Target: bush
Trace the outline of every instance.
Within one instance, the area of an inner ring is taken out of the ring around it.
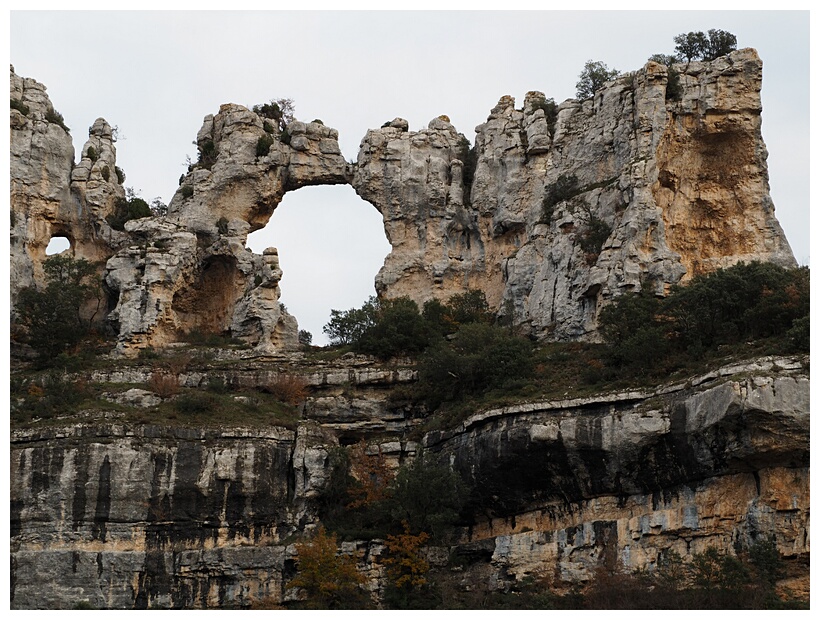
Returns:
[[[182,185],[180,191],[183,199],[187,199],[193,196],[194,192],[194,189],[192,185]]]
[[[115,166],[115,173],[117,177],[118,181],[118,184],[122,185],[124,183],[125,179],[125,174],[123,170],[117,166]]]
[[[598,257],[604,244],[611,234],[612,230],[608,223],[596,216],[590,216],[585,226],[584,232],[580,236],[580,244],[582,251],[585,253],[587,264],[594,264]]]
[[[315,609],[360,609],[368,604],[368,598],[362,587],[366,579],[357,571],[355,558],[338,554],[336,535],[327,533],[322,525],[312,540],[296,545],[298,568],[297,576],[286,584],[286,588],[301,588],[306,596],[305,607]]]
[[[131,220],[154,216],[149,204],[143,199],[135,195],[133,191],[129,188],[127,192],[127,197],[118,199],[115,204],[114,212],[106,217],[106,220],[113,229],[122,231],[126,222]]]
[[[174,401],[174,409],[179,413],[185,415],[193,415],[210,413],[215,410],[217,403],[215,397],[210,394],[197,392],[183,394]]]
[[[108,182],[110,178],[110,170],[109,166],[105,165],[103,167],[101,171],[101,175],[106,182]]]
[[[271,381],[261,387],[261,391],[268,393],[281,402],[292,405],[297,405],[303,403],[309,394],[307,382],[301,377],[297,375],[287,374],[279,374]]]
[[[298,342],[302,345],[308,347],[312,344],[312,339],[313,337],[310,331],[304,330],[299,330],[298,335]]]
[[[578,195],[581,191],[578,185],[577,177],[573,174],[561,174],[555,182],[545,187],[545,192],[542,205],[543,213],[543,221],[550,222],[553,218],[555,206]]]
[[[215,225],[218,231],[222,235],[227,235],[229,231],[229,221],[222,215],[217,221]]]
[[[576,95],[577,99],[582,100],[592,98],[597,91],[607,82],[614,79],[620,73],[615,69],[609,69],[606,64],[600,61],[596,61],[588,60],[579,76],[579,80],[576,84]]]
[[[74,347],[90,333],[91,325],[101,304],[101,288],[95,265],[84,259],[75,259],[60,255],[52,255],[45,260],[43,266],[46,278],[46,285],[43,289],[27,288],[20,292],[16,306],[17,322],[26,329],[26,340],[38,354],[41,362],[50,363],[61,353]],[[84,306],[90,301],[96,301],[96,307],[88,318],[84,317]]]
[[[178,394],[180,390],[179,382],[176,374],[171,373],[163,370],[155,370],[149,379],[148,386],[149,390],[161,398],[166,399]]]
[[[754,262],[749,264],[743,263],[693,278],[687,285],[674,287],[666,298],[661,300],[646,292],[623,296],[601,310],[599,318],[600,332],[609,346],[609,363],[647,369],[659,364],[662,358],[676,352],[696,359],[720,345],[743,342],[756,338],[783,337],[782,349],[808,351],[809,307],[810,288],[808,268],[786,269],[771,263]]]
[[[86,157],[88,157],[92,162],[96,162],[98,160],[99,156],[96,150],[93,146],[89,146],[87,150],[86,151]]]
[[[445,336],[457,331],[461,325],[472,323],[484,323],[488,324],[492,322],[493,317],[483,291],[472,289],[464,293],[456,294],[450,297],[446,305],[435,299],[425,303],[422,314],[425,320],[435,332]]]
[[[412,355],[423,351],[429,343],[431,331],[421,315],[416,303],[408,298],[404,297],[391,300],[382,300],[377,303],[373,324],[364,331],[358,341],[354,343],[354,350],[386,359],[400,355]]]
[[[276,99],[264,104],[259,104],[252,107],[253,112],[264,118],[272,120],[276,123],[277,128],[280,132],[284,132],[286,127],[294,120],[295,107],[293,99],[284,98]],[[263,129],[265,124],[263,121]]]
[[[270,149],[274,142],[274,138],[269,134],[265,133],[258,139],[256,147],[256,157],[263,157],[269,155]]]
[[[418,365],[419,373],[418,390],[429,408],[436,408],[443,402],[457,400],[469,395],[478,395],[495,388],[500,388],[531,376],[533,370],[532,343],[503,328],[477,323],[464,325],[449,341],[441,340],[436,342],[420,357]]]
[[[12,98],[10,100],[10,108],[18,111],[26,117],[29,113],[29,107],[20,100]]]
[[[198,157],[197,166],[210,170],[217,159],[218,153],[215,143],[211,140],[204,140],[201,144],[197,144],[198,152]]]
[[[46,110],[45,119],[47,122],[59,125],[62,129],[68,133],[71,130],[65,125],[63,116],[58,112],[51,107]]]
[[[478,158],[478,154],[477,150],[463,134],[459,134],[459,139],[457,147],[457,157],[463,163],[462,178],[464,190],[464,197],[465,203],[469,204],[470,200],[471,192],[477,166]],[[387,122],[384,126],[389,126],[391,122]]]

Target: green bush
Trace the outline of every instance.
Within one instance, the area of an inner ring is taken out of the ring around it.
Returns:
[[[270,151],[270,149],[274,142],[274,139],[268,134],[266,133],[258,139],[256,147],[256,157],[262,157],[268,155]]]
[[[431,332],[419,311],[417,304],[408,298],[404,297],[391,300],[380,300],[377,304],[373,324],[364,331],[358,341],[354,343],[354,350],[386,359],[400,355],[412,355],[423,351],[429,343]]]
[[[210,394],[197,392],[190,392],[177,397],[174,401],[173,405],[175,410],[179,413],[185,415],[192,415],[209,413],[215,410],[217,403],[216,398]]]
[[[108,182],[110,178],[110,170],[109,166],[105,165],[101,170],[101,175],[106,182]]]
[[[553,218],[555,206],[578,195],[581,191],[579,187],[577,177],[573,174],[561,174],[555,182],[545,187],[545,192],[542,206],[544,222],[550,222]]]
[[[604,244],[611,234],[612,230],[608,223],[596,216],[590,216],[585,226],[583,233],[579,237],[581,249],[585,254],[588,263],[593,264],[597,259],[601,251]]]
[[[125,179],[125,174],[122,169],[117,166],[115,166],[115,173],[117,177],[118,181],[118,184],[122,185],[124,183]]]
[[[192,185],[183,185],[180,190],[182,195],[183,199],[187,199],[193,196],[194,192],[194,189]]]
[[[229,221],[223,216],[218,219],[216,223],[216,227],[218,231],[221,235],[227,235],[229,231]]]
[[[47,122],[59,125],[65,132],[70,132],[69,128],[65,124],[64,119],[62,115],[51,107],[46,110],[45,119]]]
[[[121,198],[116,201],[113,213],[106,217],[106,220],[113,229],[122,231],[126,222],[131,220],[154,216],[150,206],[144,199],[131,195],[131,198]]]
[[[210,170],[217,159],[218,153],[215,143],[211,140],[206,140],[201,144],[197,144],[198,152],[198,157],[197,166]]]
[[[26,117],[29,113],[29,107],[20,100],[12,98],[10,100],[10,108],[18,111]]]
[[[808,351],[810,286],[808,267],[789,269],[770,263],[753,262],[748,264],[743,263],[693,278],[687,285],[674,287],[663,301],[646,292],[646,285],[641,293],[622,296],[601,310],[599,318],[600,332],[609,346],[608,358],[611,364],[647,369],[658,365],[663,358],[674,353],[696,359],[722,345],[763,338],[781,337],[784,350]]]
[[[490,311],[483,291],[472,289],[464,293],[456,294],[450,297],[446,305],[438,300],[431,300],[425,303],[423,310],[423,317],[434,331],[442,335],[452,334],[462,325],[470,323],[492,323],[493,315]]]
[[[75,346],[89,334],[96,312],[89,317],[83,315],[83,308],[90,301],[96,300],[97,310],[101,302],[100,284],[95,265],[84,259],[75,259],[60,255],[53,255],[45,260],[43,266],[46,277],[46,285],[43,289],[27,288],[20,292],[16,306],[17,322],[26,329],[26,340],[38,354],[42,362],[50,363],[61,353]]]
[[[457,147],[457,157],[463,163],[462,178],[464,189],[464,201],[469,204],[471,192],[477,166],[478,158],[478,154],[477,150],[463,134],[459,134],[459,141]],[[391,122],[387,122],[384,126],[389,126]]]
[[[478,395],[495,388],[501,388],[531,376],[534,366],[531,342],[503,328],[480,323],[464,324],[449,340],[438,340],[425,351],[418,362],[419,376],[418,388],[422,398],[430,408],[436,408],[443,402],[457,400],[469,395]]]
[[[534,110],[539,109],[543,110],[548,127],[548,131],[551,138],[554,137],[555,129],[555,125],[557,121],[558,113],[557,107],[558,107],[553,98],[547,98],[534,101],[533,106]]]
[[[96,150],[93,146],[89,146],[87,150],[86,151],[86,155],[92,162],[96,162],[98,160],[99,156]]]

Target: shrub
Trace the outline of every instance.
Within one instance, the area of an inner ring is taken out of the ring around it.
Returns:
[[[174,409],[179,413],[185,415],[192,415],[210,413],[216,408],[217,403],[215,397],[209,394],[197,392],[183,394],[174,401]]]
[[[155,370],[149,379],[148,386],[151,391],[161,398],[166,399],[171,397],[179,393],[180,389],[179,383],[177,375],[164,370]]]
[[[678,101],[682,98],[683,90],[680,79],[680,73],[670,66],[667,70],[667,84],[665,96],[666,100],[671,100]]]
[[[210,170],[217,159],[218,153],[215,143],[211,140],[204,140],[201,144],[197,144],[198,152],[198,157],[197,166]]]
[[[580,245],[582,250],[585,254],[586,260],[588,264],[594,264],[598,257],[604,244],[612,232],[612,228],[603,220],[595,216],[590,216],[585,226],[584,232],[580,236]]]
[[[131,220],[154,216],[153,215],[151,208],[145,200],[136,196],[130,191],[130,197],[124,198],[120,198],[115,202],[114,212],[106,217],[106,220],[113,229],[122,231],[126,222]]]
[[[579,80],[576,84],[576,95],[577,99],[582,100],[592,98],[597,91],[607,82],[617,77],[619,72],[615,69],[609,69],[606,64],[600,61],[596,61],[588,60],[579,76]]]
[[[286,128],[281,131],[281,132],[279,137],[281,142],[285,144],[290,145],[291,141],[291,135],[287,129]]]
[[[52,255],[45,260],[43,266],[47,283],[41,290],[33,287],[24,289],[20,292],[16,306],[17,322],[25,328],[27,341],[38,354],[41,362],[50,363],[61,353],[75,346],[90,333],[91,325],[101,304],[101,288],[95,265],[84,259],[76,259],[60,255]],[[83,316],[84,306],[90,301],[96,301],[96,307],[88,318]]]
[[[194,192],[194,189],[192,185],[182,185],[180,190],[182,195],[183,199],[187,199],[193,196]]]
[[[281,374],[276,376],[273,380],[261,387],[261,391],[269,393],[280,402],[292,405],[297,405],[305,401],[308,395],[308,386],[306,381],[301,377],[297,375],[287,374]]]
[[[301,345],[306,346],[310,346],[312,343],[312,335],[310,331],[304,330],[299,330],[298,335],[298,340]]]
[[[305,606],[314,609],[332,609],[361,608],[366,605],[368,599],[362,587],[365,581],[364,576],[357,572],[355,558],[338,554],[336,535],[327,533],[321,525],[311,541],[297,544],[297,574],[285,587],[290,588],[301,588],[306,595]]]
[[[346,311],[332,309],[330,321],[323,328],[323,332],[327,334],[332,344],[337,345],[351,345],[359,341],[364,333],[375,324],[378,301],[376,297],[371,296],[360,309],[352,308]]]
[[[92,162],[96,162],[98,160],[99,156],[96,150],[93,146],[89,146],[87,150],[86,151],[86,157],[88,157]]]
[[[125,179],[125,174],[123,170],[117,166],[115,166],[115,173],[117,177],[118,181],[118,184],[122,185],[124,183]]]
[[[459,140],[457,146],[457,157],[463,164],[462,178],[464,189],[464,201],[469,204],[471,194],[471,190],[475,175],[478,159],[478,154],[477,150],[463,134],[459,134]],[[387,122],[385,126],[389,126],[391,122]]]
[[[252,106],[252,111],[262,117],[268,119],[275,121],[276,125],[280,132],[284,132],[285,129],[294,119],[295,108],[293,99],[284,98],[276,99],[264,104],[260,104]]]
[[[21,100],[10,98],[10,108],[18,111],[25,116],[29,115],[29,110],[28,106],[24,104]]]
[[[270,149],[274,142],[274,138],[269,135],[270,134],[265,133],[258,139],[256,147],[256,156],[259,157],[268,156]]]
[[[493,317],[483,291],[471,289],[463,293],[457,294],[450,297],[446,305],[438,300],[431,300],[425,303],[422,314],[425,320],[435,332],[445,335],[451,334],[458,330],[461,325],[472,323],[488,323],[492,322]]]
[[[105,165],[103,167],[101,171],[101,175],[106,182],[108,182],[110,178],[110,170],[109,166]]]
[[[555,125],[557,121],[558,113],[557,107],[558,107],[553,98],[543,98],[545,99],[540,99],[533,102],[533,108],[543,110],[548,127],[548,131],[551,138],[554,137]]]
[[[62,129],[68,133],[71,130],[65,125],[63,116],[58,112],[51,107],[46,110],[45,119],[47,122],[59,125]]]
[[[229,231],[229,223],[227,219],[223,215],[216,221],[216,227],[218,231],[221,235],[227,235]]]
[[[544,222],[550,222],[553,218],[555,206],[578,195],[580,191],[577,178],[574,174],[561,174],[555,182],[545,187],[545,192],[542,205],[543,215]]]
[[[368,327],[354,344],[355,350],[385,359],[400,355],[411,355],[424,351],[430,340],[431,331],[421,315],[416,303],[408,298],[403,297],[391,300],[382,300],[377,303],[373,324]]]

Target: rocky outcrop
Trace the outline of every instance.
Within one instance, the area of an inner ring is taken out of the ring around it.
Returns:
[[[200,158],[181,179],[166,216],[129,222],[124,234],[110,230],[104,219],[124,192],[111,171],[116,169],[111,126],[98,118],[75,168],[69,135],[55,121],[43,86],[12,74],[11,97],[30,109],[27,114],[12,108],[12,292],[35,281],[47,241],[54,233],[69,236],[74,254],[94,260],[109,259],[105,279],[111,294],[109,321],[119,335],[118,352],[131,355],[143,347],[167,345],[194,331],[240,337],[267,354],[296,344],[297,323],[278,304],[280,271],[274,248],[258,257],[245,247],[248,233],[264,226],[286,192],[310,184],[349,183],[381,212],[392,249],[376,279],[376,290],[384,297],[409,296],[420,304],[474,288],[483,290],[493,310],[539,339],[596,339],[598,311],[614,297],[649,286],[658,295],[698,274],[741,261],[760,260],[796,264],[776,219],[768,188],[765,147],[760,132],[762,64],[755,51],[745,48],[709,63],[694,62],[669,68],[652,62],[605,85],[588,101],[569,100],[557,106],[539,92],[529,92],[520,110],[512,97],[503,96],[477,131],[474,150],[444,115],[433,120],[424,131],[409,132],[407,121],[398,118],[365,134],[355,166],[344,162],[335,131],[319,123],[291,122],[283,139],[269,121],[240,105],[225,103],[217,114],[207,116],[196,138]],[[680,94],[669,88],[670,75],[676,76]]]
[[[659,388],[560,401],[536,402],[476,413],[455,430],[426,434],[423,447],[454,467],[472,484],[471,520],[453,547],[428,550],[440,565],[453,553],[471,559],[462,577],[503,589],[524,576],[543,577],[557,586],[584,583],[600,567],[616,570],[652,569],[672,550],[686,559],[712,545],[727,550],[773,534],[782,556],[805,558],[809,551],[809,382],[804,359],[766,358],[723,368],[688,381]],[[297,596],[285,586],[295,573],[293,537],[317,525],[317,505],[330,479],[332,450],[366,436],[379,436],[380,450],[395,465],[418,448],[403,438],[414,425],[408,412],[402,425],[373,426],[375,417],[402,416],[383,391],[412,381],[412,375],[350,359],[336,367],[302,368],[301,375],[315,387],[297,427],[197,429],[131,425],[110,421],[12,433],[11,466],[12,608],[59,608],[86,601],[98,608],[158,608],[248,607],[264,599],[279,605]],[[384,569],[379,541],[361,541],[342,548],[357,557],[374,595],[379,596]],[[99,370],[93,380],[144,383],[146,370]],[[264,384],[273,370],[248,366],[224,377],[231,381]],[[117,400],[141,408],[145,395],[130,389]],[[181,385],[201,385],[203,378],[193,373],[179,377]]]
[[[612,298],[648,285],[659,294],[697,274],[743,261],[759,260],[794,266],[795,260],[774,215],[768,187],[765,150],[760,132],[762,63],[754,50],[742,49],[712,62],[675,66],[682,91],[680,99],[668,95],[668,68],[651,62],[641,70],[621,76],[586,101],[569,100],[552,109],[542,93],[530,92],[519,110],[512,97],[504,96],[476,132],[476,162],[472,185],[464,184],[466,151],[459,149],[458,134],[448,123],[435,119],[426,131],[406,133],[406,124],[393,123],[368,133],[362,143],[353,186],[383,213],[387,235],[393,247],[377,280],[377,288],[387,297],[408,295],[420,303],[478,287],[483,290],[492,307],[539,338],[569,339],[595,337],[599,309]]]
[[[116,150],[111,126],[103,119],[98,119],[89,129],[89,138],[82,150],[80,162],[75,166],[71,136],[46,93],[46,87],[32,79],[19,77],[10,67],[10,194],[11,216],[10,288],[12,305],[21,289],[43,283],[42,264],[46,256],[46,248],[53,237],[66,237],[70,242],[72,255],[94,262],[103,262],[112,255],[120,234],[111,230],[104,218],[113,211],[116,199],[124,197],[125,193],[116,174]]]
[[[279,302],[281,273],[276,248],[267,248],[261,257],[246,248],[247,234],[264,226],[286,192],[306,185],[344,183],[348,177],[347,165],[339,150],[336,131],[318,123],[291,122],[289,145],[279,139],[266,120],[241,105],[224,104],[216,116],[207,116],[197,137],[200,159],[180,181],[180,187],[171,201],[166,218],[142,220],[125,225],[133,242],[108,261],[106,283],[119,297],[110,319],[119,333],[118,351],[129,355],[147,346],[162,347],[190,333],[225,334],[248,341],[262,354],[296,347],[298,324]]]

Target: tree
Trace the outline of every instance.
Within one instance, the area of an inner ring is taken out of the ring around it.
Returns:
[[[430,570],[430,563],[422,556],[422,546],[430,539],[427,533],[412,534],[408,523],[403,521],[404,533],[388,536],[385,542],[387,553],[384,560],[388,581],[385,591],[385,600],[391,608],[404,609],[430,609],[431,598],[430,585],[427,576]]]
[[[321,525],[315,537],[310,541],[296,545],[298,557],[298,575],[287,584],[287,588],[302,588],[306,594],[305,606],[314,609],[329,609],[362,608],[367,602],[367,597],[362,588],[366,578],[357,571],[355,558],[338,554],[336,535],[327,533]]]
[[[457,521],[467,499],[467,488],[459,474],[446,465],[437,462],[432,456],[421,452],[414,460],[400,468],[392,485],[393,493],[391,504],[391,512],[394,519],[404,524],[406,534],[430,533],[432,539],[440,541],[450,532]]]
[[[293,100],[288,98],[271,99],[269,103],[254,105],[252,109],[253,112],[265,118],[275,121],[277,127],[280,132],[284,132],[286,128],[294,119],[295,108]]]
[[[737,49],[737,40],[736,36],[729,32],[717,29],[710,29],[708,32],[708,42],[705,52],[703,56],[703,60],[713,60],[717,58],[728,54]]]
[[[694,60],[710,61],[736,50],[737,42],[736,36],[729,32],[717,29],[710,29],[707,34],[697,31],[680,34],[673,38],[676,45],[675,50],[679,58],[689,63]]]
[[[696,32],[683,33],[674,37],[675,47],[675,51],[679,58],[684,59],[687,63],[702,58],[703,54],[706,50],[709,42],[703,32],[698,31]]]
[[[607,65],[600,61],[596,61],[588,60],[579,76],[579,80],[576,85],[577,99],[582,100],[592,98],[596,92],[607,82],[617,77],[619,72],[615,69],[609,69]]]
[[[332,309],[330,321],[323,328],[323,332],[327,334],[332,345],[351,345],[359,341],[366,330],[375,325],[378,302],[376,296],[371,296],[360,309],[353,308],[343,311]]]
[[[37,352],[42,360],[50,360],[77,344],[89,333],[92,322],[101,304],[99,284],[95,265],[84,259],[76,259],[58,254],[47,258],[43,265],[47,285],[42,289],[31,287],[21,290],[16,306],[17,320],[27,330],[27,341]],[[83,309],[87,301],[95,299],[96,304],[90,317],[84,318]]]

